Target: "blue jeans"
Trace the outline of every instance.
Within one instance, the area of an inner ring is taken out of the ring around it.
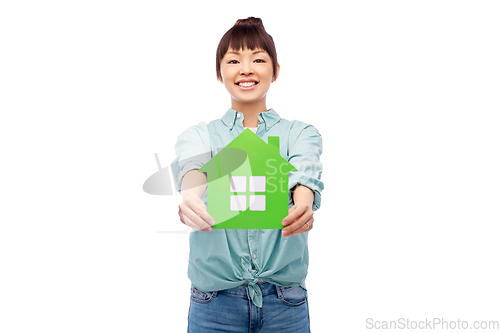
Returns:
[[[251,333],[305,333],[310,331],[309,313],[307,295],[307,291],[301,287],[282,287],[267,283],[257,285],[262,289],[263,301],[262,308],[255,306],[252,302],[248,293],[248,287],[244,285],[229,289],[211,292],[202,291],[196,288],[191,288],[191,299],[188,317],[188,333],[232,332]]]

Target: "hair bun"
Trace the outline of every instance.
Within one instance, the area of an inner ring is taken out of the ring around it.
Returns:
[[[250,24],[255,26],[259,26],[263,27],[263,24],[261,19],[259,18],[253,17],[249,17],[245,19],[238,19],[235,25]]]

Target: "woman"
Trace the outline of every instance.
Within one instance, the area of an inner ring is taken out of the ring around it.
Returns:
[[[298,333],[310,331],[309,314],[305,281],[308,265],[307,235],[314,225],[313,211],[319,208],[323,184],[320,179],[322,168],[320,157],[322,149],[322,138],[315,127],[299,121],[289,121],[280,117],[276,111],[266,108],[266,96],[272,82],[276,80],[280,70],[274,43],[271,36],[266,32],[259,18],[250,17],[239,21],[222,37],[217,50],[216,63],[217,79],[223,83],[231,97],[231,107],[220,119],[190,127],[178,137],[176,148],[177,159],[171,164],[177,187],[183,197],[178,211],[182,222],[196,230],[190,234],[190,250],[188,275],[192,283],[190,308],[188,318],[188,332],[289,332]],[[248,229],[211,229],[215,222],[207,210],[207,175],[198,171],[206,162],[242,132],[246,128],[250,128],[266,142],[269,136],[280,136],[280,154],[298,170],[289,176],[289,214],[281,221],[285,228],[260,230]]]

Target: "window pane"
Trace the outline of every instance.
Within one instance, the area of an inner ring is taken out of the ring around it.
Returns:
[[[266,178],[265,176],[250,176],[249,186],[250,192],[265,192]]]
[[[242,211],[246,210],[246,195],[232,195],[230,201],[230,210],[233,211]]]
[[[264,211],[266,207],[265,200],[266,202],[266,196],[264,195],[250,195],[250,210],[255,211]]]
[[[233,192],[246,192],[246,176],[234,176],[230,177],[230,191]]]

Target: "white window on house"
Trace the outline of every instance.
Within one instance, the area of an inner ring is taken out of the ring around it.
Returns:
[[[250,176],[249,183],[250,192],[265,192],[266,178],[265,176]]]
[[[230,191],[233,192],[246,192],[246,176],[232,176],[230,180]]]
[[[250,210],[255,211],[264,211],[265,209],[266,196],[264,195],[250,195]]]
[[[249,208],[252,211],[265,211],[266,207],[266,196],[262,194],[259,195],[255,194],[251,194],[247,192],[247,187],[250,192],[266,192],[266,176],[252,176],[248,177],[244,176],[232,176],[230,179],[230,191],[234,193],[230,198],[230,210],[235,211],[243,211],[247,209],[247,198],[248,196]],[[247,186],[247,177],[248,181],[249,186]]]
[[[246,195],[232,195],[230,201],[230,209],[233,211],[242,211],[246,210]]]

